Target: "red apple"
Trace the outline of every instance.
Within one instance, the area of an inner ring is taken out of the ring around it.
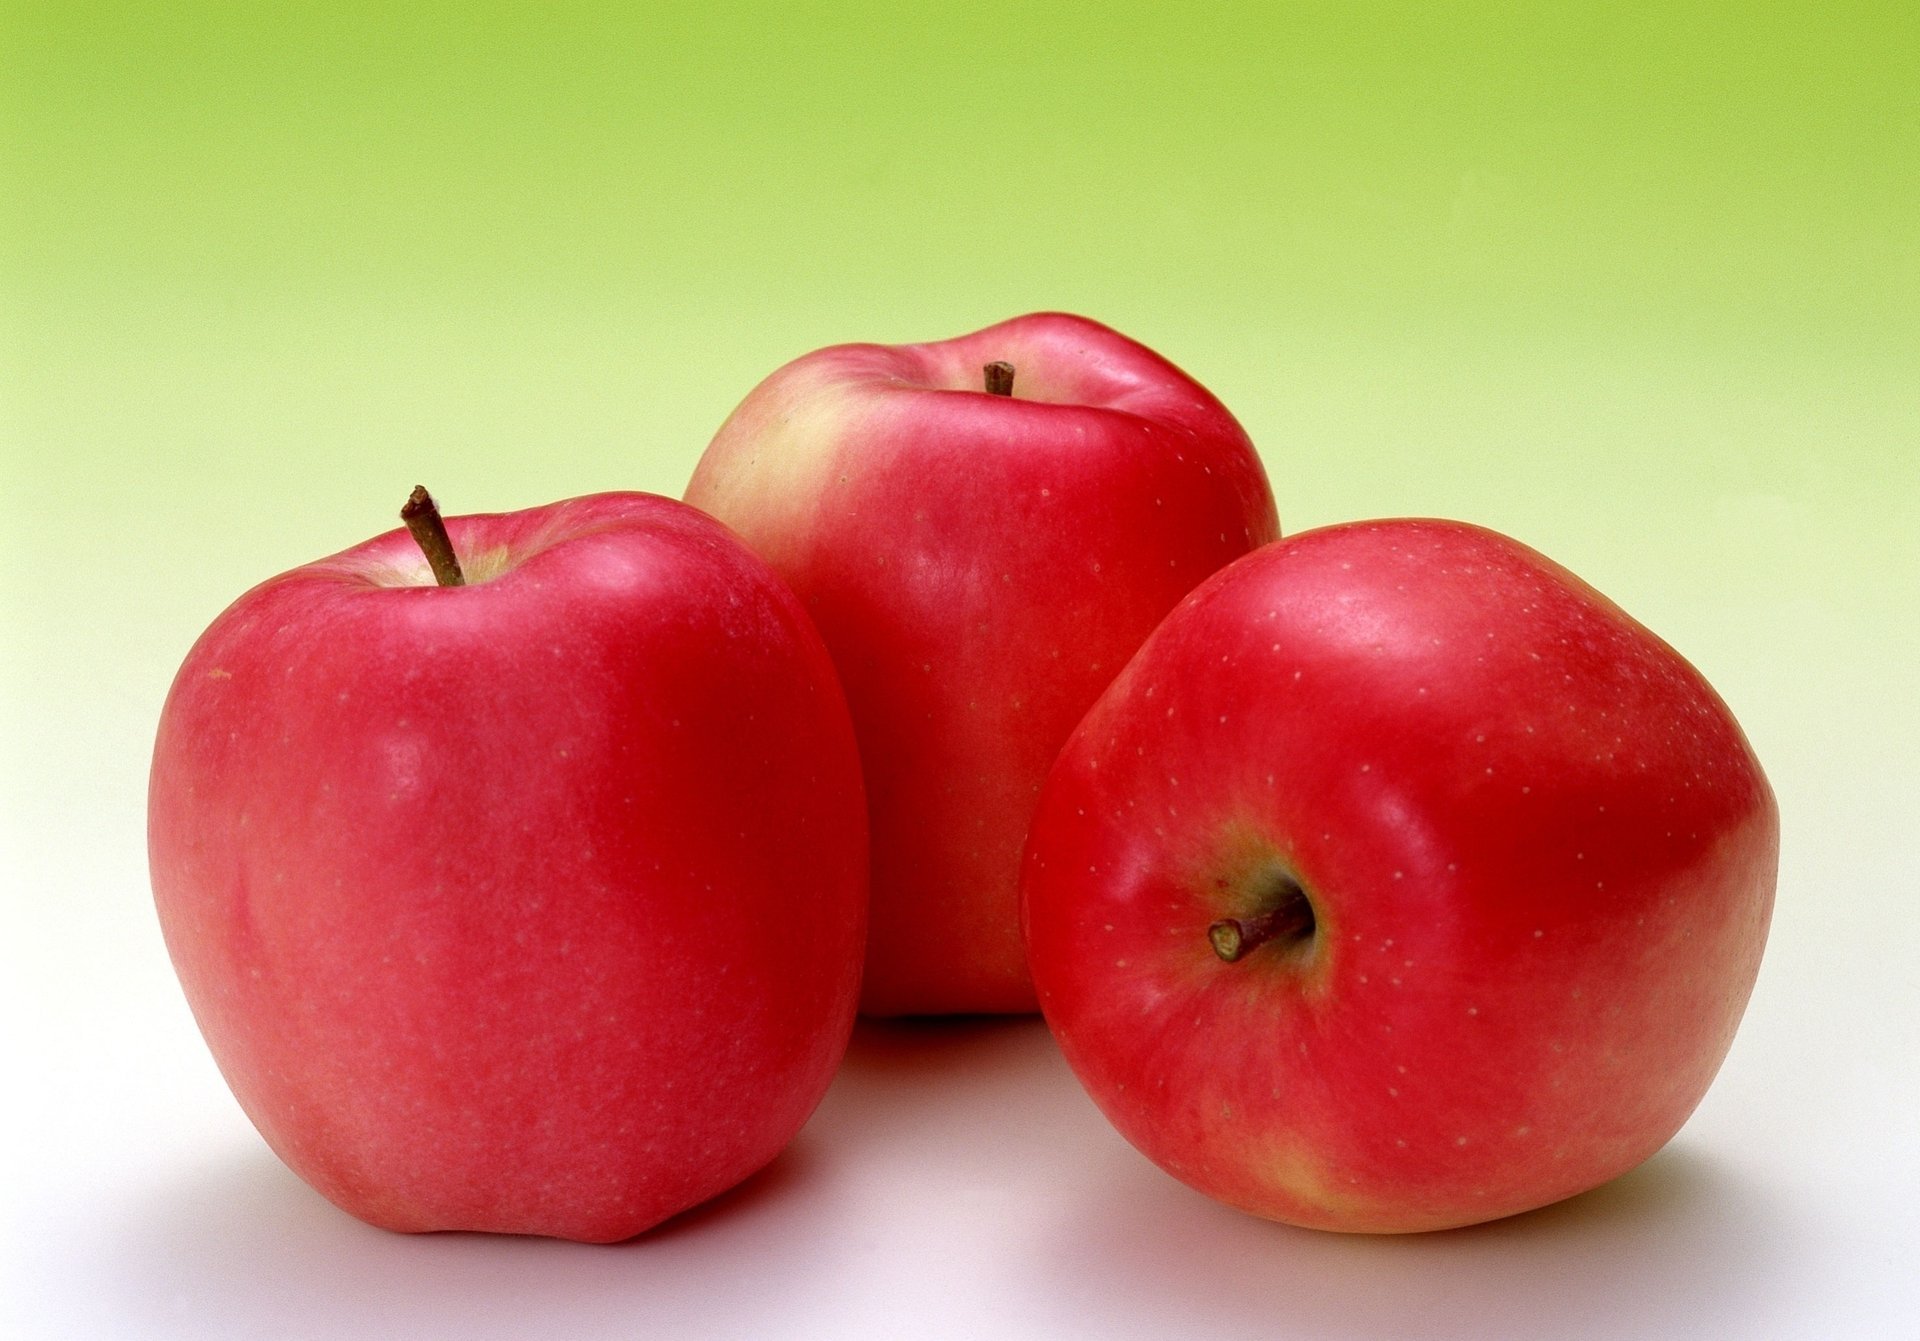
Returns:
[[[149,818],[151,872],[162,929],[193,1012],[234,1094],[273,1149],[315,1188],[355,1216],[395,1230],[474,1229],[607,1241],[628,1237],[737,1183],[774,1158],[819,1101],[850,1036],[866,906],[864,808],[852,727],[826,651],[794,596],[722,527],[672,499],[609,493],[513,514],[453,518],[447,528],[472,584],[440,587],[402,530],[258,585],[229,608],[192,648],[166,702],[154,753]]]
[[[1779,826],[1772,791],[1729,710],[1685,659],[1573,575],[1513,540],[1455,522],[1390,520],[1306,532],[1243,559],[1196,591],[1156,632],[1075,732],[1045,786],[1024,870],[1024,928],[1043,1009],[1075,1073],[1120,1132],[1163,1168],[1217,1199],[1270,1218],[1333,1230],[1406,1231],[1456,1226],[1530,1209],[1588,1189],[1642,1162],[1673,1135],[1701,1099],[1727,1051],[1758,970],[1773,900]]]
[[[735,529],[798,590],[831,649],[854,715],[868,787],[872,841],[872,922],[861,1009],[872,1014],[1030,1011],[1036,1006],[1018,934],[1019,859],[1041,780],[1073,726],[1161,617],[1206,575],[1278,534],[1264,471],[1242,429],[1212,395],[1154,352],[1090,320],[1040,313],[946,342],[901,346],[849,345],[820,350],[776,371],[728,418],[700,463],[685,496]]]

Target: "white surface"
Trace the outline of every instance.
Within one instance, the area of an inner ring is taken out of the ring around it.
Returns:
[[[305,1188],[266,1151],[220,1083],[174,984],[146,897],[137,812],[93,824],[77,787],[8,833],[14,922],[5,1019],[14,1051],[3,1321],[9,1337],[1461,1337],[1666,1336],[1820,1338],[1916,1335],[1916,1023],[1912,926],[1875,917],[1909,867],[1871,861],[1874,815],[1847,817],[1815,793],[1783,788],[1789,840],[1775,939],[1744,1031],[1714,1092],[1668,1151],[1613,1185],[1555,1208],[1472,1230],[1402,1239],[1339,1238],[1262,1223],[1213,1204],[1157,1171],[1116,1137],[1081,1093],[1037,1020],[864,1028],[822,1109],[786,1156],[738,1192],[627,1245],[603,1247],[468,1235],[400,1237],[357,1224]],[[1866,855],[1849,868],[1818,859],[1850,847]]]

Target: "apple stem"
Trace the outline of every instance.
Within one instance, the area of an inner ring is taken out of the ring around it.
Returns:
[[[1012,396],[1015,372],[1014,365],[1006,361],[996,360],[983,366],[985,389],[989,394],[1008,397]]]
[[[446,587],[465,586],[465,580],[443,520],[434,501],[424,486],[416,485],[399,514],[428,561],[439,586]]]
[[[1285,880],[1278,903],[1266,911],[1246,919],[1229,918],[1216,921],[1208,927],[1207,935],[1214,952],[1221,961],[1235,963],[1260,945],[1276,940],[1291,944],[1307,938],[1314,931],[1316,923],[1312,905],[1299,885],[1291,880]]]

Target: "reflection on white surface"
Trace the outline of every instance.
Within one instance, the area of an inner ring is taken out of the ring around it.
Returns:
[[[28,1334],[175,1336],[1287,1336],[1340,1337],[1649,1336],[1698,1330],[1741,1336],[1794,1334],[1793,1277],[1808,1265],[1782,1194],[1683,1139],[1639,1171],[1582,1198],[1505,1222],[1437,1235],[1375,1239],[1325,1235],[1259,1222],[1210,1202],[1163,1175],[1122,1143],[1079,1091],[1041,1024],[1026,1021],[863,1026],[828,1100],[791,1150],[743,1188],[640,1239],[610,1248],[464,1234],[401,1237],[358,1224],[308,1191],[250,1134],[225,1121],[210,1150],[143,1167],[132,1186],[97,1189],[30,1249]]]

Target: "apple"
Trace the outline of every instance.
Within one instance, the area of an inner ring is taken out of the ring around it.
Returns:
[[[1025,935],[1044,1013],[1077,1077],[1118,1130],[1161,1167],[1215,1198],[1267,1218],[1338,1231],[1414,1231],[1468,1224],[1538,1207],[1598,1185],[1644,1161],[1675,1133],[1703,1096],[1727,1051],[1758,971],[1772,906],[1778,847],[1777,805],[1757,760],[1727,707],[1682,656],[1570,573],[1515,541],[1465,524],[1405,519],[1315,529],[1262,549],[1215,576],[1166,619],[1075,731],[1045,785],[1022,877]]]
[[[853,712],[868,788],[872,842],[872,921],[861,1004],[869,1015],[1032,1011],[1036,1005],[1019,937],[1019,859],[1042,778],[1074,725],[1162,616],[1208,574],[1278,535],[1274,506],[1260,462],[1241,427],[1213,396],[1160,356],[1104,326],[1075,316],[1043,312],[945,342],[896,346],[853,344],[818,350],[774,372],[726,420],[695,471],[685,497],[732,527],[798,591],[831,649]]]
[[[794,595],[725,529],[676,500],[610,493],[441,524],[420,490],[408,521],[422,531],[444,586],[403,530],[257,585],[220,616],[189,652],[163,709],[150,777],[149,844],[154,895],[166,943],[199,1026],[234,1094],[272,1148],[307,1182],[354,1216],[396,1230],[473,1229],[609,1242],[631,1236],[738,1183],[774,1158],[816,1106],[844,1051],[854,1014],[865,917],[865,808],[851,723],[827,653]]]

